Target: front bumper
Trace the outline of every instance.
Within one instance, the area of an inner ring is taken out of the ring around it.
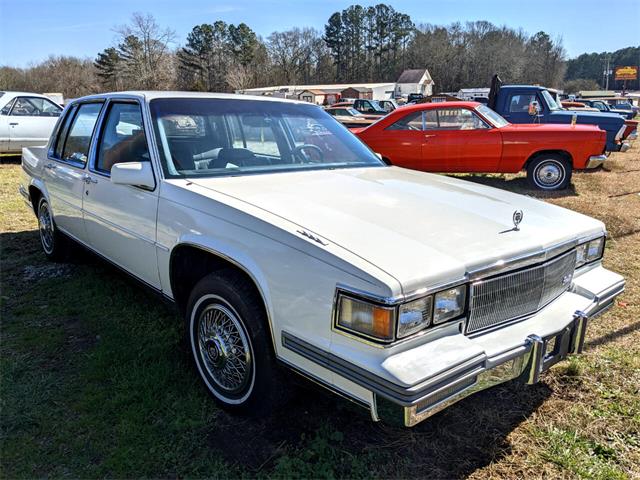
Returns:
[[[598,155],[590,156],[588,160],[586,165],[586,169],[592,169],[597,168],[603,165],[607,159],[607,156],[603,154],[604,155]]]
[[[624,291],[625,283],[621,277],[600,267],[596,267],[577,279],[570,293],[590,300],[582,310],[576,310],[567,321],[557,320],[558,328],[551,331],[540,325],[539,334],[535,333],[536,328],[534,319],[523,321],[531,323],[530,332],[521,344],[486,359],[484,363],[461,375],[454,375],[437,385],[422,398],[410,405],[396,405],[396,417],[388,416],[393,410],[393,402],[389,405],[388,400],[376,395],[376,414],[380,417],[397,423],[399,412],[402,423],[406,426],[413,426],[458,401],[474,393],[499,384],[516,379],[526,384],[537,383],[542,373],[571,354],[581,353],[584,347],[585,336],[589,321],[609,309],[614,303],[616,297]],[[514,330],[518,330],[516,323]],[[519,328],[523,332],[528,330]]]
[[[522,319],[495,330],[465,336],[463,325],[455,325],[443,335],[431,341],[392,352],[378,363],[362,362],[361,352],[350,356],[345,350],[329,352],[322,350],[286,332],[282,332],[284,347],[333,372],[335,376],[334,386],[338,386],[341,393],[356,397],[371,410],[372,419],[413,426],[461,399],[486,388],[515,379],[528,384],[536,383],[541,373],[568,356],[582,351],[588,322],[612,306],[617,295],[624,291],[625,281],[621,276],[598,265],[587,266],[574,279],[571,289],[534,315]]]

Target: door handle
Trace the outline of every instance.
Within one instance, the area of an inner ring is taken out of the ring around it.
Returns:
[[[12,122],[8,124],[11,126],[16,126],[20,124],[17,122]]]
[[[84,182],[87,184],[92,184],[90,183],[96,184],[99,182],[95,179],[94,179],[88,175],[85,175],[84,178]]]
[[[432,137],[434,137],[437,135],[433,134],[425,134],[424,136],[425,140],[427,140]]]
[[[45,168],[52,170],[57,168],[57,165],[53,163],[49,163],[45,165]]]

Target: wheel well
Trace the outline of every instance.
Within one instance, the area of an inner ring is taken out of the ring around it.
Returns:
[[[35,214],[37,215],[38,204],[42,195],[42,192],[36,187],[32,185],[28,188],[31,203]]]
[[[532,161],[541,156],[548,155],[548,154],[559,155],[566,159],[570,164],[573,169],[573,160],[571,155],[569,152],[562,150],[541,150],[543,151],[538,151],[531,155],[528,159],[525,165],[525,170]]]
[[[239,274],[255,292],[261,301],[266,314],[266,306],[260,291],[252,277],[243,269],[236,264],[220,256],[192,245],[179,245],[173,249],[170,262],[170,276],[171,288],[174,299],[181,313],[185,314],[190,294],[197,283],[204,277],[212,272],[224,270]]]

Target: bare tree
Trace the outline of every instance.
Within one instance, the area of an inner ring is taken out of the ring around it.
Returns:
[[[234,90],[242,90],[251,87],[253,79],[253,73],[249,67],[241,64],[236,64],[229,67],[227,74],[225,78],[228,85]]]
[[[118,74],[125,79],[126,88],[153,89],[164,89],[173,88],[175,81],[175,66],[174,57],[171,46],[175,39],[175,32],[168,28],[161,28],[156,22],[153,16],[149,14],[134,13],[129,24],[121,26],[115,30],[119,37],[118,52],[121,58],[118,64]]]

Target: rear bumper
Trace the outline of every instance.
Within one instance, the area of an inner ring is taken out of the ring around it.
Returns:
[[[603,155],[598,155],[590,156],[586,164],[586,169],[592,169],[597,168],[603,165],[607,159],[607,155],[601,154]]]
[[[631,146],[630,143],[629,143],[625,141],[621,143],[619,151],[621,152],[625,152],[628,151]]]
[[[498,329],[475,335],[465,335],[462,328],[429,342],[391,354],[379,364],[366,366],[357,358],[320,350],[300,339],[283,332],[283,346],[333,372],[342,393],[350,394],[368,405],[373,419],[413,426],[467,396],[495,385],[516,379],[522,384],[537,383],[541,373],[568,356],[582,351],[589,321],[612,306],[617,295],[624,291],[625,280],[620,276],[596,264],[574,278],[572,288],[538,313]],[[363,397],[362,392],[369,392],[368,400]]]

